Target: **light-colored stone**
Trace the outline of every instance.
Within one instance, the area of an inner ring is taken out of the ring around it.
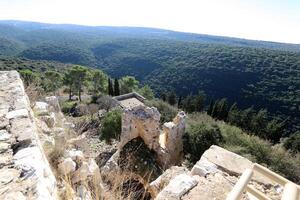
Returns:
[[[191,171],[192,176],[193,175],[206,176],[206,175],[215,173],[219,171],[217,165],[216,165],[213,163],[208,161],[207,158],[204,157],[196,163],[193,167]]]
[[[6,141],[10,139],[11,137],[11,135],[5,130],[0,130],[0,143],[2,141]]]
[[[45,100],[54,110],[52,111],[56,112],[60,112],[61,111],[60,108],[59,102],[57,97],[55,96],[48,96],[50,97],[46,97]]]
[[[82,151],[74,149],[69,150],[65,151],[64,156],[64,157],[68,158],[68,157],[72,159],[74,161],[80,162],[84,160],[85,159]]]
[[[3,116],[2,117],[0,112],[0,129],[6,128],[9,124],[9,121],[7,117]]]
[[[68,174],[75,171],[76,169],[76,164],[71,158],[67,158],[63,160],[58,166],[58,168],[62,175],[63,174]]]
[[[79,182],[81,181],[85,181],[87,178],[89,173],[89,169],[88,164],[87,162],[83,162],[80,168],[76,170],[73,174],[72,179],[72,183],[74,183],[74,184]]]
[[[48,104],[45,102],[36,102],[33,109],[38,116],[42,116],[50,114],[49,113],[49,104]]]
[[[15,191],[17,192],[10,193],[3,196],[3,200],[25,200],[27,199],[23,193],[19,191]]]
[[[149,188],[150,192],[152,197],[158,196],[157,195],[163,188],[169,184],[170,180],[181,174],[186,174],[190,171],[188,169],[184,167],[172,166],[172,167],[168,169],[160,176],[157,179],[150,183]]]
[[[49,128],[53,128],[56,122],[56,119],[55,114],[56,113],[52,112],[48,115],[42,116],[39,118],[46,123]]]
[[[158,200],[180,200],[181,197],[190,190],[197,185],[198,181],[194,178],[191,176],[184,174],[182,174],[177,176],[173,179],[170,182],[158,195],[155,199]]]
[[[10,144],[8,143],[1,142],[0,145],[0,153],[3,153],[9,150],[7,149],[10,149]]]
[[[20,110],[15,110],[8,112],[9,113],[5,116],[9,119],[22,118],[27,118],[29,116],[28,111],[27,109],[18,109]]]
[[[90,191],[88,191],[84,185],[81,185],[76,188],[76,189],[78,197],[83,200],[91,200],[93,199],[91,195]]]

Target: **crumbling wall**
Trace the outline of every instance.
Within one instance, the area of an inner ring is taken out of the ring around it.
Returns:
[[[181,161],[183,149],[182,140],[182,136],[185,130],[185,119],[186,115],[183,111],[179,112],[172,122],[168,122],[163,125],[163,130],[160,129],[160,114],[155,107],[149,107],[142,105],[140,105],[132,108],[128,108],[123,111],[122,120],[122,131],[120,141],[119,149],[122,149],[122,147],[134,138],[141,137],[150,150],[154,150],[158,156],[158,162],[165,168],[180,163]]]
[[[29,100],[25,92],[24,87],[19,75],[16,71],[2,71],[0,74],[0,178],[0,199],[57,199],[56,180],[51,170],[40,143],[33,113],[31,109]]]

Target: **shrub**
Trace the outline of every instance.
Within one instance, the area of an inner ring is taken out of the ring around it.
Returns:
[[[295,133],[285,140],[284,145],[285,148],[290,150],[294,153],[295,153],[299,152],[300,154],[300,131],[299,131]]]
[[[110,142],[112,138],[113,139],[118,139],[121,133],[121,113],[119,110],[116,110],[106,113],[102,121],[102,126],[100,135],[100,139],[102,139],[106,141],[106,142]]]
[[[156,107],[160,113],[161,115],[161,120],[160,118],[161,123],[172,121],[173,119],[176,115],[178,111],[177,108],[176,108],[165,102],[161,100],[153,100],[151,101],[146,101],[146,105],[151,107],[152,106]]]
[[[194,163],[198,161],[203,153],[212,145],[219,145],[223,140],[220,130],[217,125],[211,124],[199,123],[195,123],[188,127],[184,140],[184,149],[189,156],[190,161]]]
[[[70,114],[72,109],[78,104],[74,101],[65,101],[63,102],[62,102],[60,106],[61,106],[61,111],[65,114]]]

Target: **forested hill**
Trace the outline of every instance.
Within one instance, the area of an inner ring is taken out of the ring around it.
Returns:
[[[0,55],[23,57],[34,60],[48,60],[85,65],[103,69],[114,77],[120,77],[126,75],[133,75],[143,83],[149,84],[157,93],[174,90],[179,95],[195,94],[200,90],[204,90],[210,100],[225,97],[232,103],[236,101],[240,107],[247,107],[252,105],[256,108],[266,108],[276,116],[287,118],[293,125],[300,124],[300,45],[248,40],[233,38],[195,34],[177,32],[166,30],[147,28],[109,27],[95,27],[72,25],[59,25],[14,21],[0,21]]]

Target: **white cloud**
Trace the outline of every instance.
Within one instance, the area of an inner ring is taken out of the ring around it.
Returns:
[[[300,11],[300,4],[296,3],[291,0],[285,2],[277,0],[265,0],[263,1],[255,0],[153,0],[0,0],[0,19],[13,19],[37,21],[53,23],[69,23],[91,25],[135,26],[153,27],[170,29],[187,32],[192,32],[254,39],[287,42],[300,43]]]

